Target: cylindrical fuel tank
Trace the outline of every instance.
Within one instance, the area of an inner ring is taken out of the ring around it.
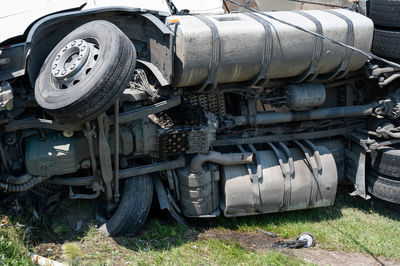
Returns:
[[[296,77],[303,75],[312,68],[314,73],[327,75],[333,72],[344,63],[347,71],[357,71],[366,63],[366,57],[356,52],[352,52],[346,57],[346,49],[327,40],[317,41],[317,37],[259,14],[249,15],[244,13],[207,16],[203,17],[195,16],[172,16],[167,21],[180,21],[169,26],[175,33],[175,61],[173,86],[182,87],[200,85],[207,81],[208,77],[215,74],[213,83],[227,83],[248,81],[252,80],[265,70],[269,79],[274,79]],[[370,51],[373,37],[373,24],[370,19],[360,14],[347,10],[340,9],[333,11],[319,10],[296,12],[287,11],[273,12],[267,12],[272,16],[315,32],[320,32],[324,35],[338,41],[352,45],[357,48],[366,51]],[[267,55],[268,51],[272,54],[270,60]]]
[[[250,176],[248,167],[244,166],[223,166],[221,175],[222,181],[222,198],[220,206],[223,211],[225,216],[230,217],[304,209],[318,207],[329,206],[333,204],[335,199],[338,180],[338,176],[335,161],[333,156],[327,148],[322,146],[317,146],[316,149],[320,155],[320,169],[317,171],[313,171],[313,166],[307,161],[304,153],[299,148],[291,148],[290,151],[293,162],[293,170],[290,176],[284,174],[277,155],[271,150],[257,152],[258,159],[261,164],[262,174],[259,178],[253,173]],[[308,154],[313,161],[317,155],[313,154]],[[284,164],[284,169],[289,166]]]

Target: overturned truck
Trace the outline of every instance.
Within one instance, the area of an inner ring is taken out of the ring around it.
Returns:
[[[373,21],[359,12],[363,8],[298,11],[231,13],[223,9],[223,1],[67,1],[33,10],[11,4],[0,24],[4,31],[0,35],[0,118],[1,192],[19,194],[29,192],[46,197],[63,188],[70,199],[96,200],[99,204],[100,229],[108,235],[132,235],[144,224],[155,193],[162,209],[167,209],[177,221],[184,223],[186,218],[208,218],[223,215],[233,217],[329,206],[334,203],[338,184],[346,178],[355,184],[355,194],[367,199],[370,194],[390,202],[400,203],[400,152],[399,145],[400,87],[396,80],[400,75],[398,64],[370,53],[375,31]],[[400,58],[400,54],[395,53],[388,57]]]

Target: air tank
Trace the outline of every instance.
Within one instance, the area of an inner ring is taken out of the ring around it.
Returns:
[[[172,16],[166,20],[172,22],[169,26],[175,33],[175,49],[174,76],[173,85],[177,87],[186,87],[207,84],[253,81],[259,77],[271,79],[293,78],[298,80],[307,75],[307,79],[334,77],[349,72],[359,70],[365,63],[367,58],[363,55],[342,47],[327,40],[323,40],[310,34],[259,14],[247,13],[206,16]],[[289,11],[271,12],[265,13],[274,17],[314,32],[318,32],[337,41],[351,45],[361,50],[369,52],[371,48],[374,24],[370,19],[358,13],[342,9],[335,10]]]

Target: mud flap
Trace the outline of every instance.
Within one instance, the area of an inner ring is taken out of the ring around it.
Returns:
[[[175,221],[176,221],[180,224],[187,226],[187,223],[185,219],[180,214],[181,212],[178,206],[174,200],[171,194],[165,187],[159,177],[155,176],[154,175],[153,180],[153,181],[157,195],[161,211],[162,210],[168,210],[168,211]]]
[[[356,190],[350,194],[353,196],[359,196],[367,200],[371,198],[367,193],[366,182],[366,151],[362,147],[358,145],[354,145],[352,150],[345,149],[345,155],[346,161],[349,165],[345,169],[345,174],[353,183]]]

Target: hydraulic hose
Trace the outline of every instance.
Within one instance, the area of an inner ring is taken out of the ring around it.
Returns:
[[[32,176],[26,183],[20,184],[12,184],[0,182],[0,189],[1,189],[5,192],[21,192],[26,191],[32,188],[36,185],[44,181],[47,178],[43,178],[38,176]]]
[[[6,183],[12,184],[19,185],[23,184],[29,181],[32,177],[32,175],[28,174],[27,174],[17,177],[9,175],[6,175],[1,178],[2,181],[6,181],[4,182]]]

